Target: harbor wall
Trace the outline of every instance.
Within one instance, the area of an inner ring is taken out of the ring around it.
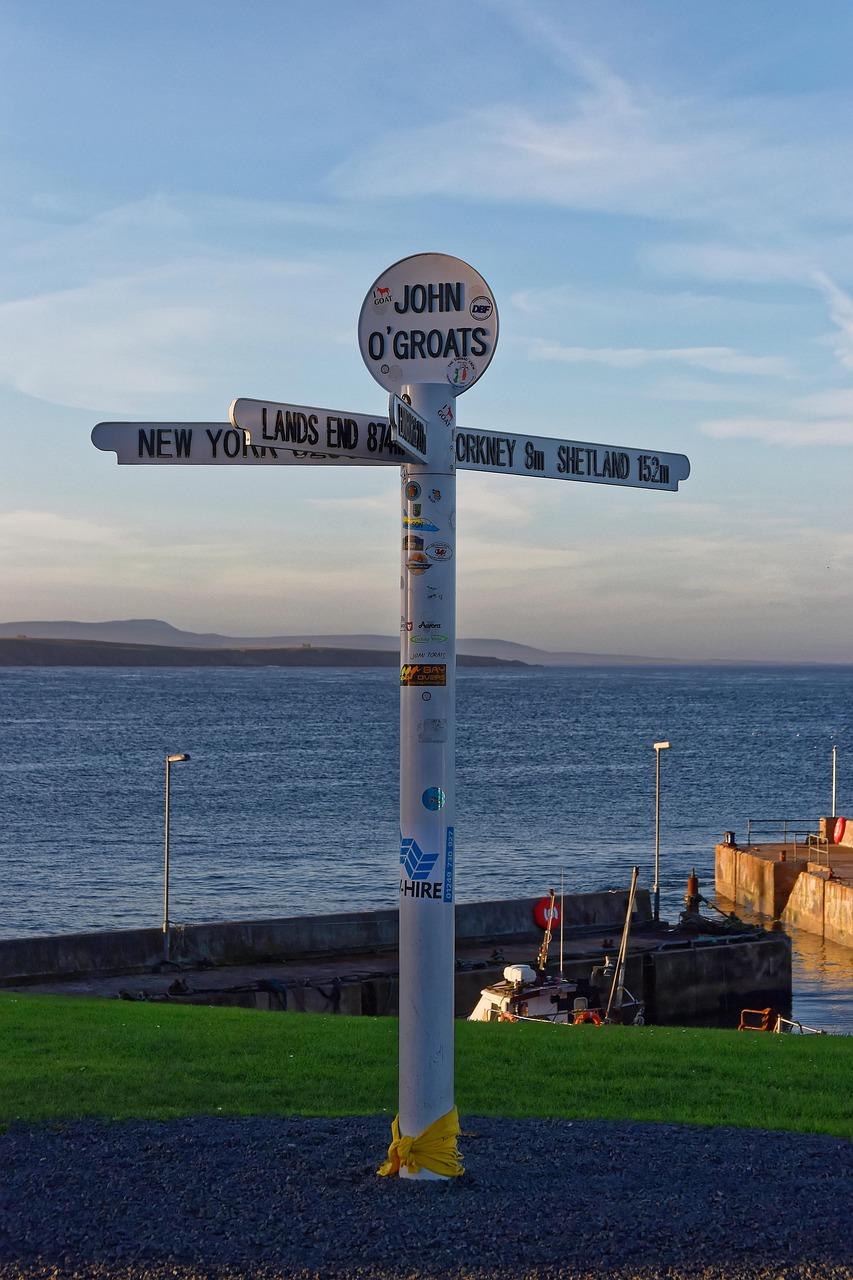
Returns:
[[[174,931],[171,953],[180,972],[195,971],[189,983],[159,997],[171,1002],[352,1015],[389,1016],[397,1014],[399,985],[395,959],[370,965],[370,955],[395,954],[397,946],[397,912],[385,911],[187,926]],[[791,999],[791,945],[784,934],[748,930],[741,934],[669,938],[628,952],[625,985],[647,1008],[647,1020],[660,1025],[737,1025],[741,1009],[771,1005],[787,1015]],[[68,980],[164,972],[162,931],[149,929],[0,941],[0,987]],[[533,919],[534,898],[457,905],[457,961],[454,981],[457,1016],[465,1017],[477,1003],[482,988],[502,978],[504,961],[465,959],[465,946],[521,944],[534,956],[543,936]],[[566,896],[565,927],[583,948],[565,959],[565,976],[588,980],[592,969],[617,949],[628,900],[628,890]],[[327,966],[310,981],[290,977],[286,969],[235,986],[227,966],[338,956],[341,964],[330,972]],[[653,919],[649,892],[641,889],[634,904],[638,938]]]
[[[694,940],[643,952],[628,953],[624,983],[631,995],[645,1004],[645,1020],[655,1025],[699,1025],[737,1027],[743,1009],[772,1007],[787,1017],[791,1011],[792,969],[790,940],[782,933],[759,932],[735,938]],[[399,988],[396,971],[349,975],[344,970],[337,978],[307,985],[266,980],[252,989],[201,991],[168,997],[170,1003],[240,1006],[272,1011],[333,1013],[354,1016],[397,1016]],[[462,964],[454,976],[455,1016],[465,1019],[478,1002],[482,989],[502,980],[504,963]],[[604,961],[601,948],[567,959],[562,969],[566,979],[589,980],[592,967]]]
[[[398,942],[398,911],[388,910],[173,926],[170,935],[170,958],[178,964],[240,965],[263,961],[379,953],[396,950]],[[0,940],[0,986],[53,978],[120,975],[151,971],[164,960],[163,930],[151,928]],[[536,899],[526,898],[456,905],[455,915],[457,944],[541,941],[541,934],[532,914]],[[577,932],[585,929],[621,931],[628,903],[628,890],[566,895],[564,902],[565,928]],[[652,919],[649,890],[637,890],[633,918],[638,924]]]
[[[752,912],[807,931],[844,946],[853,946],[853,883],[832,873],[827,866],[808,861],[805,846],[799,845],[796,857],[792,846],[763,845],[740,848],[731,842],[715,846],[715,890],[722,896]],[[853,822],[847,825],[853,830]]]
[[[625,986],[632,995],[646,1006],[645,1020],[655,1025],[698,1025],[738,1027],[743,1008],[771,1007],[788,1017],[792,999],[792,949],[789,937],[781,933],[753,931],[738,937],[698,938],[663,944],[651,950],[628,953],[625,969]],[[456,1016],[466,1016],[476,1005],[482,989],[500,980],[503,968],[456,974]],[[570,958],[562,968],[568,979],[588,979],[592,965],[602,963],[603,953],[599,951]]]
[[[827,876],[826,869],[810,866],[807,874],[801,875],[780,917],[783,923],[790,924],[821,936],[828,940],[844,946],[853,947],[853,885]]]
[[[792,950],[790,941],[783,933],[765,933],[734,939],[696,939],[692,943],[660,948],[644,957],[643,990],[650,1021],[658,1025],[700,1024],[738,1026],[742,1009],[772,1007],[786,1016],[790,1013],[792,993]]]
[[[757,913],[778,920],[806,863],[794,860],[792,852],[782,847],[771,853],[755,854],[734,844],[725,843],[715,846],[715,889],[722,896]]]

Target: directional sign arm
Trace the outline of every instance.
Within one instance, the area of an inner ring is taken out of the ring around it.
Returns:
[[[384,462],[400,465],[418,456],[396,440],[388,418],[338,410],[241,398],[233,402],[230,413],[232,424],[250,432],[254,446],[310,452],[312,461],[320,462],[324,460],[374,464]]]
[[[258,466],[357,465],[400,466],[401,455],[387,448],[365,457],[351,452],[334,452],[293,445],[282,447],[259,444],[251,441],[249,432],[230,423],[184,422],[163,423],[105,422],[96,425],[91,434],[93,445],[103,451],[116,453],[118,465],[235,465]],[[386,420],[384,424],[387,434],[391,431]],[[377,419],[378,429],[383,420]]]
[[[457,468],[506,473],[621,486],[676,491],[680,482],[690,475],[690,463],[685,455],[630,447],[478,430],[466,431],[457,427],[454,440],[454,451]]]
[[[407,451],[412,461],[427,462],[427,440],[428,424],[426,420],[412,409],[410,405],[394,393],[390,394],[389,401],[389,417],[393,441]]]

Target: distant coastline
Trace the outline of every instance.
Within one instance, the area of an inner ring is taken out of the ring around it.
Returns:
[[[399,653],[394,651],[322,647],[306,644],[291,648],[249,649],[202,648],[80,640],[18,637],[10,638],[0,637],[0,667],[65,667],[108,668],[125,667],[178,668],[342,667],[365,668],[376,667],[391,668],[399,665]],[[488,656],[458,655],[457,666],[464,667],[528,668],[531,664]]]
[[[0,667],[60,665],[79,666],[116,665],[220,667],[300,666],[393,667],[399,663],[400,640],[397,634],[301,634],[241,637],[184,631],[158,619],[129,619],[98,622],[32,620],[0,622]],[[556,667],[685,668],[817,668],[853,670],[853,663],[824,662],[784,659],[758,659],[682,658],[669,656],[546,650],[522,643],[494,638],[457,638],[457,665],[538,669]],[[432,625],[413,620],[415,629]],[[61,643],[67,647],[61,657]]]

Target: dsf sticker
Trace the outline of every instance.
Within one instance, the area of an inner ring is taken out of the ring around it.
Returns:
[[[401,666],[400,681],[401,686],[446,686],[446,664],[434,664],[412,663]]]
[[[444,791],[438,787],[431,787],[424,791],[422,797],[422,802],[427,809],[434,811],[441,809],[444,805],[446,801],[446,796]]]

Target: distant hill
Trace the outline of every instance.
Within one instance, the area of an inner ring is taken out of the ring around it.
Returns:
[[[396,667],[400,664],[398,651],[355,648],[336,648],[304,644],[294,647],[266,648],[196,648],[188,646],[121,643],[80,639],[31,638],[24,636],[8,637],[0,636],[0,667],[131,667],[178,668],[345,667]],[[517,660],[508,660],[487,656],[459,654],[456,665],[463,667],[523,668],[528,665]]]
[[[319,649],[352,650],[399,653],[399,636],[368,635],[301,635],[258,637],[234,637],[211,633],[197,633],[182,631],[163,621],[150,619],[131,619],[122,621],[90,622],[62,621],[28,621],[0,623],[0,637],[80,641],[207,650],[294,650],[306,645]],[[542,666],[616,665],[623,666],[666,665],[678,664],[682,660],[633,655],[546,651],[533,647],[497,639],[466,638],[456,641],[459,658],[471,656]]]

